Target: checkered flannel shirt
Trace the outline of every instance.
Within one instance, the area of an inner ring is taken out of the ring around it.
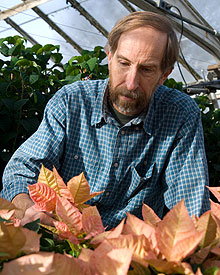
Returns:
[[[100,195],[92,199],[88,203],[97,206],[102,218],[103,224],[109,228],[115,227],[129,212],[141,218],[141,211],[143,203],[147,204],[162,218],[164,206],[170,209],[183,198],[190,215],[194,214],[199,216],[209,209],[209,194],[206,185],[208,185],[208,175],[203,136],[200,111],[194,100],[182,92],[160,85],[152,98],[148,111],[121,127],[108,110],[106,90],[108,79],[107,80],[81,81],[65,86],[56,93],[48,103],[44,113],[44,117],[38,129],[15,153],[6,167],[3,178],[4,186],[0,196],[10,200],[19,193],[28,193],[27,185],[35,183],[42,163],[50,170],[54,164],[66,183],[72,177],[84,172],[89,184],[91,192],[105,191]]]

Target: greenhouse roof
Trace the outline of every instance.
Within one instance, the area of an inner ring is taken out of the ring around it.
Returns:
[[[38,43],[42,45],[49,44],[60,45],[60,51],[64,57],[64,62],[68,61],[73,55],[78,55],[82,49],[92,50],[96,46],[106,46],[107,38],[108,33],[119,19],[131,12],[138,10],[149,10],[163,14],[170,18],[178,34],[179,38],[183,32],[181,40],[181,52],[179,61],[180,67],[176,65],[171,76],[178,81],[183,81],[182,74],[187,83],[201,79],[207,80],[208,67],[220,63],[220,36],[218,32],[220,29],[219,24],[220,6],[217,0],[208,1],[206,0],[168,0],[164,1],[158,0],[80,0],[28,0],[24,1],[18,0],[1,0],[0,7],[0,38],[17,35],[25,36],[28,40],[29,45]]]

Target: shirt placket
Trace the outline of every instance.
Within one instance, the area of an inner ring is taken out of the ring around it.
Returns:
[[[110,181],[108,186],[105,192],[105,200],[109,203],[115,202],[114,201],[118,195],[117,192],[119,190],[119,186],[121,178],[123,178],[123,173],[124,162],[127,154],[128,136],[127,131],[129,130],[123,129],[119,129],[117,133],[116,140],[113,152],[112,164],[110,170]]]

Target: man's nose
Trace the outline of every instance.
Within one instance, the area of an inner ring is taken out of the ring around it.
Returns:
[[[134,89],[138,88],[139,84],[139,78],[137,69],[133,68],[132,70],[131,68],[127,74],[126,81],[126,86],[128,90],[136,90]]]

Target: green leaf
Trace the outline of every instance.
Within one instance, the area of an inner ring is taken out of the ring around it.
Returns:
[[[22,59],[18,61],[17,61],[15,65],[16,66],[31,66],[32,65],[32,61],[31,61],[27,59]]]
[[[2,222],[11,223],[12,221],[5,219],[1,217],[0,218],[0,222]]]
[[[205,270],[204,275],[217,275],[219,270],[219,268],[217,267],[213,267],[215,266],[211,267]]]
[[[21,50],[21,44],[18,44],[9,49],[8,54],[12,56],[14,56],[18,55]]]
[[[80,63],[82,63],[84,60],[83,56],[75,56],[71,58],[68,62],[71,66],[74,60],[75,62],[75,60],[79,62]]]
[[[27,132],[27,133],[31,134],[36,131],[39,125],[39,121],[38,121],[37,117],[34,117],[30,118],[22,119],[20,122],[21,124]]]
[[[89,67],[90,71],[93,71],[95,67],[96,63],[98,59],[95,57],[92,58],[87,61],[87,63]]]
[[[30,84],[34,84],[35,83],[39,80],[40,76],[35,74],[31,74],[29,78],[29,80]]]
[[[14,107],[14,109],[16,112],[22,109],[22,107],[30,100],[28,99],[20,99],[22,100],[17,100],[19,101],[15,102]]]
[[[55,245],[54,240],[48,238],[44,238],[44,239],[49,245],[49,247],[54,247]]]
[[[40,219],[38,219],[34,221],[26,224],[25,223],[24,228],[26,228],[35,232],[38,232],[40,228]]]
[[[39,48],[39,51],[38,49],[37,54],[40,54],[44,52],[52,51],[56,49],[57,50],[59,50],[60,46],[58,45],[55,46],[51,44],[47,44],[41,48]]]
[[[34,44],[36,45],[32,46],[31,51],[31,53],[36,53],[41,47],[42,49],[42,45],[38,44]]]
[[[5,98],[7,99],[2,99],[3,104],[5,105],[10,112],[13,112],[14,110],[14,101],[10,99],[9,99]]]
[[[64,84],[70,84],[76,81],[82,80],[81,79],[81,74],[79,74],[75,76],[68,76],[62,81],[66,83]]]
[[[55,63],[60,63],[63,58],[62,54],[58,53],[53,53],[52,52],[51,57]]]
[[[0,257],[10,257],[10,254],[9,254],[5,252],[1,252],[0,250]]]
[[[0,49],[0,53],[7,57],[8,55],[9,47],[8,47],[4,44],[2,44]]]

